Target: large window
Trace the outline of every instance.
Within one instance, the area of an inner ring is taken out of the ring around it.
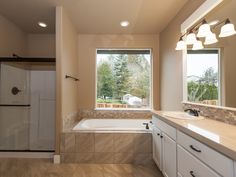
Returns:
[[[97,50],[97,76],[96,82],[97,87],[96,92],[96,108],[110,108],[117,109],[132,108],[149,109],[151,106],[151,50]]]
[[[213,50],[206,49],[208,50],[188,50],[187,53],[187,97],[188,101],[193,102],[205,104],[218,105],[220,105],[220,91],[219,62],[219,50]]]

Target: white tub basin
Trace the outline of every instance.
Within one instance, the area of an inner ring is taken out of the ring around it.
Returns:
[[[169,111],[171,112],[167,112],[163,113],[163,115],[171,118],[177,119],[192,120],[201,120],[205,118],[201,116],[196,117],[198,116],[193,116],[185,112],[179,112]]]

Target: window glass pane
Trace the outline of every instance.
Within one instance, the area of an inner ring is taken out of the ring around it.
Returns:
[[[145,109],[150,108],[150,102],[151,68],[151,58],[150,49],[148,53],[141,50],[139,54],[137,50],[134,52],[130,52],[126,50],[121,50],[118,52],[113,52],[110,50],[98,50],[97,55],[97,91],[96,108],[123,108],[138,108]]]
[[[215,105],[219,105],[219,84],[220,86],[219,79],[219,68],[218,63],[219,65],[218,57],[219,59],[218,50],[213,50],[216,52],[212,52],[210,49],[209,52],[202,50],[195,53],[193,52],[188,52],[187,57],[187,85],[188,97],[188,101],[193,102]]]

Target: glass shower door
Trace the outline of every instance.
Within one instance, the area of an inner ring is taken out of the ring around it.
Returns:
[[[15,62],[1,62],[0,65],[0,151],[4,151],[4,150],[8,151],[28,150],[29,148],[29,123],[30,105],[30,101],[29,103],[30,98],[29,77],[30,79],[29,71],[26,66]]]

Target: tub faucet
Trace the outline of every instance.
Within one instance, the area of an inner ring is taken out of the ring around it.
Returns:
[[[149,129],[149,124],[148,123],[144,123],[142,124],[147,126],[144,128]]]
[[[186,112],[190,114],[191,115],[198,117],[200,112],[199,110],[193,109],[185,109],[184,112]]]

